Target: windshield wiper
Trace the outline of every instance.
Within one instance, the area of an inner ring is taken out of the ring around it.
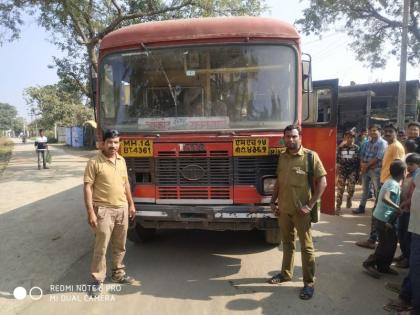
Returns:
[[[176,117],[178,116],[177,109],[177,98],[175,94],[174,90],[166,72],[161,62],[155,58],[155,57],[152,53],[144,44],[145,43],[140,43],[141,47],[143,48],[147,55],[148,56],[150,55],[154,62],[157,64],[158,68],[163,74],[167,83],[169,91],[174,103],[175,109],[175,113]]]

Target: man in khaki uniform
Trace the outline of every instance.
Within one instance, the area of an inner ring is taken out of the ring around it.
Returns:
[[[311,221],[310,210],[314,207],[324,191],[326,187],[326,172],[316,152],[312,151],[313,159],[313,175],[315,187],[313,195],[311,194],[311,190],[308,179],[308,152],[312,152],[302,147],[301,142],[301,132],[299,126],[291,125],[285,128],[284,135],[285,144],[287,149],[285,152],[280,154],[277,171],[277,179],[271,202],[271,207],[274,213],[277,215],[282,237],[283,247],[283,259],[281,272],[267,281],[271,284],[277,284],[291,280],[293,275],[296,230],[301,244],[302,266],[304,286],[301,290],[300,294],[300,298],[306,300],[312,298],[314,291],[314,279],[315,267],[314,250],[311,233]]]
[[[103,142],[103,147],[100,153],[89,161],[86,167],[84,177],[84,192],[85,204],[88,216],[88,222],[95,232],[95,241],[93,258],[91,266],[91,275],[94,280],[90,288],[90,295],[95,296],[99,295],[104,280],[106,276],[106,252],[110,240],[112,247],[112,276],[111,278],[113,282],[131,284],[134,280],[130,277],[126,275],[123,260],[126,251],[125,247],[128,227],[128,218],[134,219],[135,215],[135,208],[131,193],[125,160],[117,153],[120,144],[118,131],[114,130],[108,130],[104,132]]]

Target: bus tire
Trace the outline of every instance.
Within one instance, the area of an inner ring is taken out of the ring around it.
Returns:
[[[138,244],[150,241],[153,239],[156,233],[156,229],[150,228],[146,228],[142,227],[138,222],[134,226],[130,227],[129,228],[127,232],[127,238],[131,241]]]
[[[264,230],[265,242],[269,244],[278,245],[281,243],[281,239],[280,228],[277,228],[273,229]]]

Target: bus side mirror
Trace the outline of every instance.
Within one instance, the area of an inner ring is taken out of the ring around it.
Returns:
[[[311,62],[311,56],[308,54],[302,54],[302,77],[303,91],[304,93],[308,93],[312,92],[312,81]]]

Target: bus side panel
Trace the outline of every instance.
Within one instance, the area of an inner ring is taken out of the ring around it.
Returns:
[[[303,126],[302,134],[303,146],[316,152],[317,152],[327,172],[327,187],[322,197],[321,204],[321,212],[328,214],[335,214],[335,193],[336,163],[336,128],[312,127],[307,127]]]

